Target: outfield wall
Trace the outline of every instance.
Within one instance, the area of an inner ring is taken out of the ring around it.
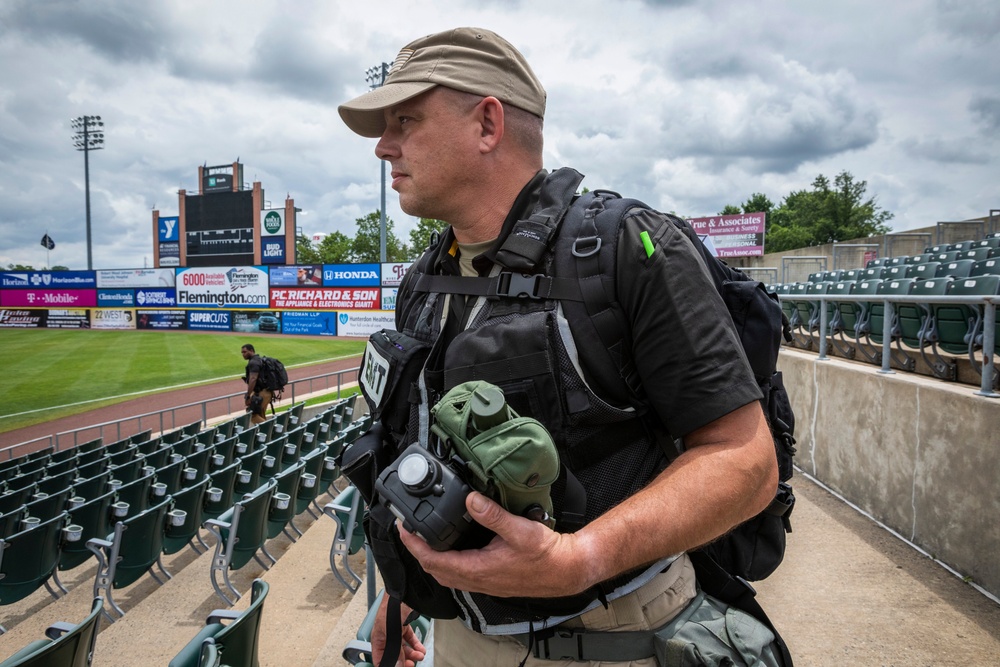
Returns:
[[[255,333],[365,337],[385,327],[393,327],[396,292],[409,263],[195,267],[171,269],[123,269],[88,271],[0,271],[0,328],[64,328],[228,331]]]
[[[1000,399],[977,396],[974,388],[903,373],[883,374],[874,366],[835,359],[819,361],[815,355],[783,347],[779,361],[797,418],[797,465],[901,535],[992,594],[1000,598],[1000,403]]]

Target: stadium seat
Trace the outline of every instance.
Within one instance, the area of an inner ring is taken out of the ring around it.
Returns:
[[[129,436],[129,441],[137,445],[141,443],[146,443],[152,440],[152,429],[148,429],[139,432]]]
[[[81,451],[76,457],[78,472],[81,467],[86,466],[100,460],[106,460],[106,454],[102,448],[87,451]]]
[[[60,491],[50,494],[42,492],[36,494],[33,500],[25,504],[26,512],[26,518],[29,517],[38,520],[39,522],[46,521],[62,513],[66,510],[71,491],[70,487],[65,487]]]
[[[103,495],[82,502],[72,499],[68,511],[70,524],[76,531],[77,540],[64,542],[59,557],[59,571],[70,571],[85,562],[93,555],[87,547],[87,541],[93,538],[106,538],[111,532],[113,526],[112,505],[115,501],[115,491],[109,491]]]
[[[920,350],[924,357],[924,348],[928,343],[925,339],[928,331],[934,328],[932,311],[930,305],[925,303],[899,303],[896,309],[901,339],[903,343],[914,349]],[[914,282],[910,294],[914,296],[942,296],[946,294],[951,278],[937,278]]]
[[[896,256],[887,259],[885,266],[890,267],[894,266],[905,265],[909,259],[909,256]]]
[[[352,593],[357,591],[362,581],[361,577],[354,573],[348,561],[348,556],[358,552],[364,544],[365,536],[361,522],[362,510],[362,496],[353,485],[349,485],[323,508],[324,513],[331,517],[337,525],[330,551],[330,564],[334,575]],[[338,567],[338,558],[350,581],[346,579]]]
[[[844,271],[840,281],[844,282],[857,282],[860,276],[862,269],[849,269]]]
[[[10,512],[23,506],[29,501],[34,492],[33,485],[28,485],[21,488],[8,491],[0,496],[0,513],[5,513]]]
[[[108,492],[110,489],[109,483],[111,478],[111,474],[108,470],[89,478],[77,478],[73,481],[72,486],[74,495],[88,500],[98,497]]]
[[[206,494],[212,479],[206,474],[201,480],[172,494],[173,506],[171,510],[174,520],[167,523],[163,541],[163,554],[170,555],[178,552],[186,546],[190,546],[196,553],[204,553],[193,541],[205,520],[204,511]],[[184,512],[183,521],[179,521],[179,512]],[[164,569],[161,561],[160,568]]]
[[[206,518],[216,519],[234,505],[234,492],[237,474],[242,465],[241,461],[237,460],[221,469],[208,473],[212,483],[206,493],[203,513]]]
[[[5,538],[12,534],[20,531],[22,527],[21,523],[27,512],[25,505],[21,505],[4,514],[0,514],[0,538]]]
[[[271,539],[283,532],[294,542],[296,538],[287,532],[286,527],[295,514],[295,502],[298,492],[298,488],[305,465],[304,461],[298,461],[273,477],[276,484],[273,501],[268,509],[268,518],[267,537]],[[270,557],[265,546],[262,551]]]
[[[240,468],[237,474],[236,482],[234,488],[234,493],[236,497],[241,497],[245,494],[251,492],[260,486],[263,461],[266,451],[264,448],[258,448],[251,452],[240,457]]]
[[[304,429],[300,447],[301,452],[303,455],[309,452],[320,443],[318,436],[320,428],[324,424],[322,415],[316,415],[303,425]]]
[[[272,439],[264,445],[265,453],[265,459],[261,471],[261,475],[266,478],[273,477],[280,471],[280,465],[287,438],[287,435],[281,435]]]
[[[869,268],[882,267],[886,265],[889,259],[884,257],[880,257],[869,260],[866,264],[864,268]]]
[[[1000,275],[1000,258],[992,258],[976,262],[970,272],[970,277],[989,275]]]
[[[234,504],[232,508],[217,519],[208,519],[204,525],[216,539],[215,551],[213,555],[210,576],[214,591],[231,607],[241,596],[229,580],[229,570],[238,570],[254,558],[264,569],[269,569],[270,565],[261,561],[257,554],[266,541],[268,512],[276,486],[276,480],[270,479],[258,489]],[[218,581],[220,574],[226,587],[236,598],[231,600],[221,587]]]
[[[50,459],[45,466],[45,477],[53,477],[71,471],[75,471],[78,464],[75,456],[71,457],[62,457],[58,460]]]
[[[297,426],[301,423],[302,416],[305,406],[305,402],[303,401],[292,405],[288,410],[288,424],[290,428]]]
[[[995,296],[1000,295],[1000,276],[993,275],[971,277],[954,281],[950,287],[949,294],[956,296]],[[981,375],[982,363],[974,357],[976,350],[982,349],[984,342],[984,308],[980,305],[971,306],[971,315],[966,339],[968,355],[973,368]],[[1000,349],[1000,336],[995,336],[994,350],[986,352],[995,356]],[[1000,308],[997,308],[997,320],[1000,320]],[[1000,377],[994,376],[994,382],[999,381]]]
[[[245,611],[237,612],[230,610],[215,610],[207,617],[205,626],[170,662],[168,667],[200,667],[205,665],[205,642],[214,645],[226,664],[235,667],[259,667],[259,633],[263,606],[269,590],[268,583],[261,579],[254,579],[251,589],[251,603]],[[223,621],[230,621],[226,625]]]
[[[867,338],[875,346],[883,345],[885,305],[883,301],[872,301]],[[903,369],[910,371],[915,370],[915,360],[899,347],[900,335],[897,312],[890,324],[890,341],[897,344],[898,354],[890,350],[891,357]],[[909,293],[916,282],[916,280],[904,279],[880,282],[876,290],[877,295],[904,295]],[[880,354],[880,362],[884,361]]]
[[[922,280],[934,278],[940,263],[936,262],[926,262],[922,263],[909,265],[905,277],[917,280]]]
[[[28,472],[23,472],[23,467],[19,467],[19,471],[17,475],[6,480],[6,487],[8,492],[25,489],[33,489],[35,485],[44,475],[44,467],[39,468]]]
[[[343,650],[342,656],[347,662],[356,667],[361,667],[365,665],[371,665],[373,660],[371,642],[371,635],[375,625],[377,613],[382,603],[385,593],[384,589],[381,589],[371,604],[365,617],[362,621],[356,634],[356,639],[349,641]],[[431,626],[431,620],[424,616],[419,616],[409,624],[421,642],[426,642]],[[420,662],[418,666],[424,663]]]
[[[971,248],[975,242],[974,240],[963,240],[965,241],[956,242],[948,245],[948,250],[953,251],[964,252]]]
[[[295,499],[295,517],[308,510],[314,518],[318,518],[317,514],[312,511],[311,506],[322,491],[321,486],[321,479],[328,449],[328,445],[324,444],[311,450],[302,460],[304,465],[302,476]],[[289,524],[297,533],[301,534],[295,526],[293,521]]]
[[[947,262],[942,262],[938,268],[935,277],[944,277],[949,276],[955,278],[963,278],[969,276],[976,261],[969,259],[958,259]]]
[[[64,512],[46,521],[27,527],[4,538],[0,538],[0,605],[8,605],[23,599],[44,585],[52,597],[57,599],[59,595],[50,585],[50,580],[54,580],[62,591],[66,592],[56,576],[61,544],[64,537],[63,529],[67,524],[68,514]]]
[[[94,538],[88,540],[87,546],[97,557],[99,562],[94,584],[94,597],[104,594],[108,603],[120,617],[126,614],[113,599],[113,591],[131,584],[148,572],[160,585],[164,583],[152,569],[159,561],[162,550],[167,514],[172,505],[172,500],[168,497],[156,505],[116,522],[113,534],[106,539]],[[115,619],[105,610],[105,615],[111,623]],[[170,574],[163,570],[169,579]]]
[[[808,325],[808,332],[820,331],[821,316],[823,310],[820,306],[820,301],[808,301],[810,307]],[[831,286],[836,283],[824,282],[808,284],[806,292],[809,296],[820,295],[826,295]],[[826,302],[827,320],[828,327],[835,313],[835,304],[831,301]],[[819,332],[825,336],[829,332]]]
[[[103,451],[103,437],[99,437],[80,444],[75,447],[79,454],[89,453],[95,451]]]
[[[116,499],[115,506],[124,507],[125,513],[122,517],[120,514],[117,518],[125,518],[134,516],[146,510],[149,506],[154,475],[150,473],[132,482],[118,487],[115,491]]]
[[[35,492],[52,495],[58,493],[63,490],[69,490],[73,485],[76,479],[76,470],[72,469],[53,476],[44,477],[36,483]]]
[[[79,624],[75,625],[63,622],[58,622],[48,627],[45,633],[47,639],[33,641],[0,663],[0,667],[91,667],[103,604],[102,598],[95,598],[92,603],[91,611]]]
[[[88,479],[98,475],[108,470],[108,457],[102,457],[91,462],[78,465],[77,470],[77,475],[83,479]]]

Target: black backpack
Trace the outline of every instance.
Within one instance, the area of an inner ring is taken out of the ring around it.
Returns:
[[[436,275],[429,280],[443,288],[436,291],[479,295],[560,300],[581,358],[588,359],[588,367],[597,377],[598,392],[642,408],[644,399],[635,364],[629,349],[629,327],[617,298],[615,269],[618,232],[626,215],[637,208],[652,210],[643,203],[603,189],[576,196],[583,175],[570,168],[553,171],[541,186],[538,203],[529,218],[517,221],[497,254],[497,261],[508,270],[490,278],[462,278],[460,283]],[[794,415],[776,363],[782,340],[791,341],[790,328],[776,295],[768,292],[765,286],[713,256],[687,222],[675,216],[656,212],[684,233],[699,252],[733,320],[737,332],[763,396],[762,406],[773,436],[780,480],[774,501],[766,510],[708,545],[690,553],[702,590],[755,616],[773,630],[787,667],[793,664],[781,638],[754,597],[755,592],[747,582],[768,577],[783,560],[786,532],[791,532],[790,517],[795,499],[788,481],[793,474]],[[542,259],[550,248],[554,248],[551,275],[543,275]]]
[[[274,358],[261,355],[261,359],[262,365],[260,370],[258,383],[263,388],[273,392],[278,399],[288,381],[288,377],[286,369],[280,360]]]

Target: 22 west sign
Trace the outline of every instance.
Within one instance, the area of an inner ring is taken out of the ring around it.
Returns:
[[[188,306],[239,309],[251,307],[267,307],[269,299],[268,290],[268,273],[266,267],[246,266],[234,267],[185,268],[177,270],[176,286],[176,303],[178,307]]]

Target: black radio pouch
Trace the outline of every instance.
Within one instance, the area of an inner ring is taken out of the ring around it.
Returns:
[[[395,441],[399,441],[404,435],[408,422],[411,403],[411,393],[416,391],[416,386],[431,345],[394,330],[384,329],[370,336],[359,372],[359,384],[374,420],[381,420]]]

